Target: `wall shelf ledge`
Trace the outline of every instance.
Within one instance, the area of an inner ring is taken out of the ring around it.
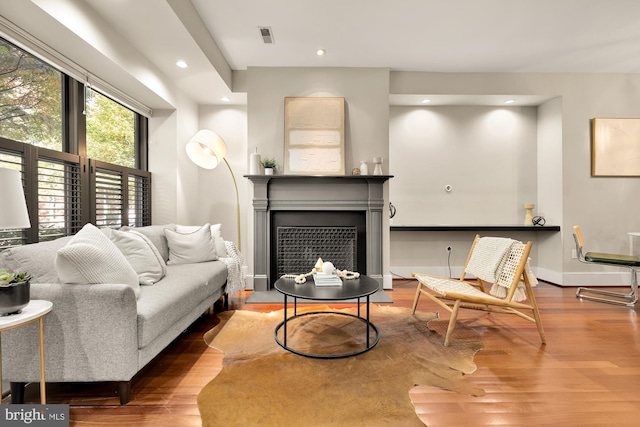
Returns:
[[[560,232],[560,226],[556,225],[535,226],[531,225],[425,225],[421,226],[413,225],[393,225],[389,227],[391,231],[409,231],[413,232],[418,231],[498,231],[515,231],[519,232],[523,231],[544,232]]]

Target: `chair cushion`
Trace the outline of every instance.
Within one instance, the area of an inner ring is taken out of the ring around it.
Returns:
[[[586,261],[591,262],[598,263],[609,263],[622,265],[629,266],[640,266],[640,260],[637,256],[633,256],[617,254],[603,253],[591,252],[587,252],[584,257]]]

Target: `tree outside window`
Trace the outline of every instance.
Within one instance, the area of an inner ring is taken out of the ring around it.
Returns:
[[[62,151],[62,73],[44,62],[0,38],[0,135],[5,138],[55,150]]]
[[[132,168],[136,167],[136,154],[135,116],[134,112],[96,91],[87,88],[87,97],[85,109],[86,115],[86,143],[87,157],[109,163]]]

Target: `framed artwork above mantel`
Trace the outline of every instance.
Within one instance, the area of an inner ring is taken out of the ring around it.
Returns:
[[[299,175],[345,175],[345,99],[341,97],[286,97],[284,113],[284,174]]]
[[[591,176],[601,176],[636,177],[640,176],[640,118],[594,118],[592,122],[592,159]]]

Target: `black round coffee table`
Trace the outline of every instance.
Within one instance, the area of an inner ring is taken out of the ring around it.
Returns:
[[[285,349],[293,353],[311,358],[328,359],[343,358],[353,356],[369,351],[379,342],[380,334],[377,328],[369,319],[370,295],[376,292],[379,288],[379,283],[375,280],[363,275],[357,279],[343,280],[342,286],[317,286],[310,276],[304,284],[297,284],[294,279],[286,278],[279,278],[274,285],[275,289],[284,295],[284,320],[277,325],[274,332],[275,341]],[[365,324],[366,343],[365,347],[356,351],[334,354],[316,354],[296,350],[287,345],[287,323],[291,320],[305,316],[326,314],[348,316],[358,319]],[[314,311],[297,314],[297,299],[303,299],[323,301],[357,299],[357,315],[335,311]],[[287,317],[287,297],[293,297],[294,310],[292,316]],[[360,302],[361,298],[366,298],[366,317],[361,316]],[[372,342],[369,336],[370,329],[375,332],[375,338]],[[283,328],[283,340],[278,339],[278,331]]]

